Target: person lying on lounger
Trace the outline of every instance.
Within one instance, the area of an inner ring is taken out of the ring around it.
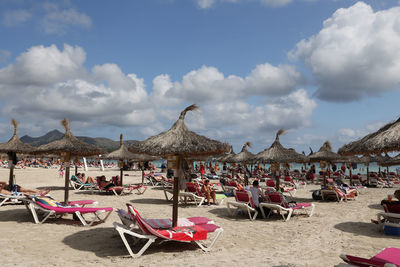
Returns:
[[[26,195],[45,195],[51,190],[35,190],[23,188],[22,187],[18,185],[13,185],[16,186],[17,191]],[[12,195],[13,193],[13,189],[10,185],[5,182],[0,182],[0,194],[8,195]]]
[[[152,178],[158,182],[168,182],[168,179],[164,176],[161,174],[155,174],[154,170],[151,170],[149,174],[147,175]]]

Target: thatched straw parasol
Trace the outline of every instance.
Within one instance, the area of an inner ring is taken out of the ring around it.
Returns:
[[[14,127],[14,133],[12,137],[8,142],[4,143],[0,143],[0,153],[7,153],[10,162],[9,163],[10,168],[9,179],[9,185],[12,187],[14,184],[13,174],[14,172],[14,163],[15,165],[17,159],[16,154],[17,153],[22,153],[27,154],[35,152],[36,149],[28,144],[24,143],[19,139],[18,134],[18,124],[16,120],[12,118],[11,122]]]
[[[331,145],[329,141],[326,141],[317,152],[314,153],[309,156],[308,157],[311,162],[314,162],[325,161],[329,164],[338,160],[342,157],[336,153],[333,152],[332,149]],[[324,186],[326,186],[326,177],[324,173]]]
[[[252,161],[253,161],[255,155],[247,150],[247,146],[251,148],[251,142],[247,141],[243,146],[241,152],[228,158],[227,162],[238,163],[248,163]]]
[[[279,164],[282,163],[303,162],[307,159],[305,156],[296,152],[294,149],[290,149],[284,148],[281,144],[279,140],[280,135],[285,133],[285,130],[281,129],[277,132],[275,140],[269,148],[264,150],[254,156],[254,161],[257,162],[273,164],[275,163]],[[276,186],[279,190],[279,184],[280,180],[279,174],[276,178]],[[275,171],[274,174],[275,176]]]
[[[61,123],[64,127],[66,131],[62,139],[54,141],[50,143],[43,145],[38,148],[36,152],[44,154],[45,153],[58,154],[64,156],[64,162],[66,163],[65,182],[65,191],[64,202],[68,203],[69,184],[69,180],[70,162],[71,156],[87,156],[98,155],[104,152],[97,147],[79,140],[72,134],[69,127],[69,123],[67,119],[62,119]]]
[[[339,158],[335,160],[334,160],[331,162],[338,163],[342,163],[346,164],[346,166],[349,170],[349,175],[350,183],[352,186],[352,164],[355,163],[359,163],[360,161],[360,159],[356,156],[349,156],[339,155]]]
[[[381,166],[387,166],[387,167],[389,166],[400,165],[400,154],[397,155],[391,158],[385,160],[380,163]],[[389,157],[388,154],[387,156]]]
[[[144,162],[159,159],[156,157],[144,154],[136,154],[129,151],[126,147],[123,142],[123,134],[120,134],[120,147],[116,150],[105,155],[103,158],[107,159],[122,160],[122,161],[127,160],[138,162]],[[121,184],[123,184],[123,166],[120,166],[120,174]],[[143,185],[144,175],[144,171],[142,168],[142,183]]]
[[[273,164],[274,163],[282,163],[303,162],[307,158],[303,155],[298,153],[293,149],[288,149],[283,147],[280,142],[279,136],[285,133],[285,130],[281,129],[277,132],[275,140],[269,148],[264,150],[259,153],[255,155],[254,160],[258,162]]]
[[[350,143],[345,145],[339,149],[339,154],[373,154],[385,152],[400,151],[400,118],[395,121],[396,122],[389,123],[382,127],[377,131],[373,133],[367,135],[361,139]]]
[[[251,142],[247,141],[243,146],[241,152],[235,155],[234,155],[227,157],[226,162],[235,163],[241,163],[245,165],[248,163],[250,163],[254,162],[254,157],[255,155],[247,150],[247,146],[251,148]],[[248,180],[247,171],[245,171],[245,175],[244,175],[246,187],[248,184]],[[232,178],[234,177],[234,173],[232,173]]]
[[[185,157],[195,157],[199,155],[210,155],[221,154],[229,151],[230,147],[228,144],[219,142],[197,134],[188,129],[184,122],[185,115],[189,111],[198,110],[198,105],[191,105],[181,112],[180,117],[168,131],[164,132],[133,145],[129,149],[130,151],[134,151],[138,153],[143,153],[160,156],[169,156],[176,157],[176,169],[174,181],[173,204],[173,226],[177,226],[178,210],[179,179],[183,174],[182,168]]]

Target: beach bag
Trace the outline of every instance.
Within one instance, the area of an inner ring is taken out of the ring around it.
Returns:
[[[312,194],[312,198],[315,200],[322,200],[321,190],[315,190]]]

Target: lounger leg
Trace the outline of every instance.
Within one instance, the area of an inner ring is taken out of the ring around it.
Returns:
[[[2,202],[1,201],[0,206],[2,206],[5,202],[9,200],[9,198],[4,198]]]
[[[232,216],[232,213],[230,208],[230,204],[231,203],[227,202],[227,210],[229,215]]]
[[[253,217],[251,217],[251,212],[249,208],[248,211],[250,218],[252,221],[255,220],[258,214],[258,210],[257,212],[256,209]]]
[[[261,211],[262,216],[265,220],[266,219],[265,210],[264,212],[264,208],[260,203],[259,207]]]
[[[282,215],[285,221],[288,221],[290,219],[293,212],[293,209],[289,209],[288,212],[286,219],[285,218],[283,214]]]
[[[114,226],[117,231],[119,234],[124,244],[130,255],[134,258],[140,257],[156,239],[156,237],[155,236],[143,235],[138,234],[126,229],[124,226],[116,222],[114,222]],[[128,234],[137,238],[141,238],[148,239],[148,240],[145,245],[141,248],[139,252],[135,254],[132,250],[124,234]]]
[[[215,232],[216,232],[216,235],[209,246],[207,247],[202,244],[198,241],[195,241],[195,242],[203,251],[207,252],[211,251],[216,242],[219,238],[223,231],[223,229],[222,228],[218,228]]]
[[[314,213],[315,206],[313,203],[311,206],[311,212],[309,213],[309,217],[311,217]]]
[[[54,211],[50,210],[46,210],[40,209],[44,212],[48,214],[40,221],[37,214],[34,204],[30,203],[29,204],[29,208],[32,215],[36,224],[41,224],[46,221],[49,217],[55,213]]]
[[[112,211],[109,211],[105,217],[103,218],[105,219],[101,219],[99,215],[106,211],[100,210],[94,213],[95,218],[89,223],[90,222],[87,222],[81,213],[82,212],[76,211],[75,213],[80,220],[83,225],[86,226],[91,226],[94,222],[98,220],[100,222],[105,222],[110,215]]]
[[[200,197],[200,201],[198,205],[199,208],[203,203],[205,200],[205,198],[204,197]]]

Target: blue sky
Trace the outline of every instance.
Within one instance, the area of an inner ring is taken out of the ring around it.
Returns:
[[[0,141],[7,141],[12,133],[10,118],[15,118],[20,124],[20,135],[38,136],[56,128],[62,130],[59,121],[65,117],[70,120],[73,133],[80,135],[108,137],[117,140],[121,132],[128,139],[143,139],[168,129],[185,106],[197,103],[202,111],[187,115],[188,128],[204,135],[233,144],[237,151],[247,140],[253,143],[252,152],[258,152],[271,144],[277,130],[283,128],[289,132],[280,138],[283,145],[307,152],[310,145],[315,151],[328,139],[336,150],[343,144],[361,137],[398,118],[400,71],[400,11],[399,1],[301,0],[158,0],[136,1],[51,1],[5,0],[0,2]]]

